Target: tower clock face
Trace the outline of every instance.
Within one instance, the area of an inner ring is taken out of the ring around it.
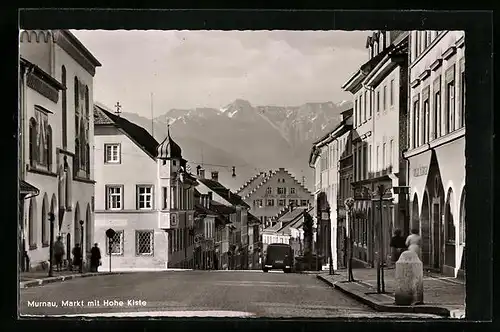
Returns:
[[[177,215],[175,214],[171,214],[170,218],[171,224],[171,226],[177,226]]]

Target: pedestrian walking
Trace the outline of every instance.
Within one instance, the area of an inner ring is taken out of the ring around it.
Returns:
[[[72,251],[73,257],[73,267],[78,267],[79,269],[82,263],[82,251],[80,245],[81,244],[76,244]]]
[[[405,239],[402,235],[402,233],[400,229],[396,229],[394,232],[394,236],[392,237],[390,242],[391,252],[391,259],[393,263],[397,262],[402,252],[407,248],[406,246]]]
[[[101,264],[101,254],[99,246],[98,248],[98,243],[95,243],[93,248],[91,250],[91,272],[98,272],[98,266],[102,265]]]
[[[406,247],[407,246],[408,250],[414,251],[418,256],[420,260],[421,258],[421,245],[422,239],[420,235],[419,234],[418,229],[412,229],[410,234],[407,238],[405,242]]]
[[[58,236],[56,241],[54,244],[54,256],[56,271],[61,271],[62,269],[63,255],[64,257],[65,251],[64,245],[62,242],[62,237]]]

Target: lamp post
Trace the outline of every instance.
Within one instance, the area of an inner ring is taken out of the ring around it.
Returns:
[[[380,222],[377,233],[379,249],[379,254],[377,260],[377,293],[385,293],[385,280],[384,276],[385,254],[384,229],[383,212],[383,205],[384,197],[383,197],[387,190],[390,190],[390,188],[386,188],[383,184],[377,185],[377,192],[374,194],[378,195],[378,199],[374,199],[374,201],[378,200],[379,204],[379,214]],[[385,200],[391,201],[392,198]]]
[[[82,273],[83,273],[83,268],[84,250],[84,229],[83,224],[84,226],[84,221],[82,220],[79,221],[80,227],[80,234],[81,252],[81,260],[79,268],[79,272]]]
[[[352,237],[351,239],[352,233],[352,219],[353,215],[352,210],[354,203],[354,199],[352,198],[347,198],[344,203],[347,209],[347,223],[346,227],[347,231],[348,259],[347,263],[348,273],[348,280],[349,282],[353,282],[355,281],[353,276],[352,267],[353,254],[352,241]]]
[[[54,213],[50,212],[48,215],[50,223],[50,238],[49,257],[49,272],[48,276],[51,277],[53,276],[53,260],[54,240],[54,225],[55,217]]]

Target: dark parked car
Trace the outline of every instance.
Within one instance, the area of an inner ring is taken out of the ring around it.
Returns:
[[[290,245],[286,244],[277,243],[275,244],[268,244],[267,249],[265,260],[262,268],[264,272],[268,272],[269,270],[276,269],[282,270],[286,273],[290,273],[292,270],[294,262],[293,251]]]

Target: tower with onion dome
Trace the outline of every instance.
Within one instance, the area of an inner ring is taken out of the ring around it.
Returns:
[[[193,227],[194,213],[194,189],[198,184],[196,180],[186,169],[187,162],[182,156],[182,149],[172,138],[170,132],[170,126],[168,126],[167,135],[165,139],[157,146],[157,179],[158,183],[157,187],[161,192],[156,195],[158,207],[158,222],[159,228],[166,230],[169,235],[169,240],[173,243],[181,243],[185,244],[193,242],[189,240],[190,234],[189,229]],[[180,252],[169,246],[169,256],[175,256],[167,260],[171,262],[175,261],[177,266],[172,266],[168,263],[168,267],[186,267],[192,253],[184,248]]]

